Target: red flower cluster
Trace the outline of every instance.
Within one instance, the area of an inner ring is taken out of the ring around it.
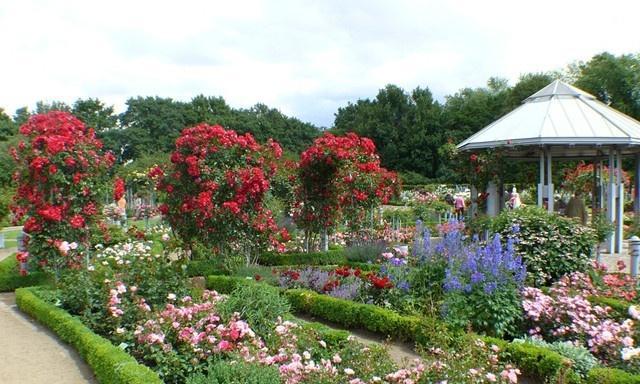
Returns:
[[[358,136],[352,132],[344,136],[337,136],[328,133],[315,140],[313,145],[302,153],[299,169],[300,185],[296,192],[297,198],[296,222],[304,228],[315,232],[332,227],[345,218],[353,224],[359,219],[363,212],[377,205],[386,203],[398,190],[399,185],[396,174],[381,167],[375,146],[370,139]]]
[[[116,201],[120,200],[124,195],[125,191],[125,183],[123,179],[119,177],[117,178],[116,178],[114,182],[113,195],[113,199]]]
[[[156,180],[158,189],[165,192],[165,203],[158,208],[169,220],[172,226],[184,240],[189,242],[198,239],[214,249],[245,248],[249,246],[269,245],[278,250],[285,249],[280,240],[289,237],[276,224],[270,211],[264,208],[263,201],[270,186],[270,180],[277,170],[276,161],[282,154],[282,150],[278,144],[270,139],[266,145],[259,145],[249,133],[242,135],[217,125],[200,124],[183,130],[180,137],[176,139],[176,147],[171,156],[172,168],[165,171],[155,167],[148,174]]]
[[[369,274],[368,276],[368,280],[372,283],[375,288],[382,289],[388,289],[393,287],[393,284],[389,278],[390,277],[380,277],[374,274]]]
[[[106,181],[106,172],[113,164],[116,158],[110,153],[102,154],[102,144],[95,136],[93,129],[89,129],[79,120],[69,113],[56,111],[45,114],[33,115],[19,130],[26,140],[10,151],[17,165],[13,178],[17,185],[17,191],[11,208],[17,222],[26,217],[24,230],[30,234],[29,251],[37,264],[61,267],[70,260],[59,260],[62,256],[54,245],[63,240],[87,243],[88,237],[87,226],[95,225],[95,218],[99,208],[99,191],[96,187]]]

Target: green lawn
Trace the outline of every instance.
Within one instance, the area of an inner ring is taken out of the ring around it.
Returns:
[[[21,230],[2,230],[0,233],[3,233],[5,237],[5,248],[16,247],[17,245],[17,241],[16,239]]]

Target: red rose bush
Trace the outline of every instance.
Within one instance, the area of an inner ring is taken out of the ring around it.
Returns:
[[[20,142],[17,148],[11,148],[11,154],[17,164],[13,178],[17,185],[17,191],[11,208],[16,222],[25,219],[24,230],[27,234],[28,257],[23,256],[45,268],[57,270],[77,265],[77,261],[59,250],[63,239],[88,245],[90,229],[96,226],[100,203],[99,195],[107,177],[107,170],[113,165],[115,158],[110,152],[103,153],[102,144],[95,136],[94,130],[85,126],[82,122],[66,112],[54,111],[46,114],[33,115],[20,129],[20,133],[26,140]]]
[[[279,229],[270,211],[262,204],[270,187],[270,182],[277,169],[276,160],[282,156],[282,150],[278,143],[270,140],[264,145],[259,144],[249,133],[241,135],[232,130],[227,130],[220,126],[200,125],[185,129],[176,141],[176,147],[171,156],[172,166],[166,172],[158,168],[151,169],[149,176],[158,181],[158,189],[165,192],[165,202],[159,207],[179,236],[189,244],[197,240],[208,246],[215,254],[242,253],[248,257],[261,247],[283,250],[282,239],[288,237],[286,231]]]

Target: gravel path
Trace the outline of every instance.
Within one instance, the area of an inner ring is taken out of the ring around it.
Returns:
[[[0,382],[8,384],[72,384],[97,383],[90,369],[71,347],[59,341],[55,335],[18,310],[15,304],[15,293],[1,293],[0,301]]]

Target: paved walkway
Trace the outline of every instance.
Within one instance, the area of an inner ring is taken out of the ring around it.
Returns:
[[[0,261],[11,255],[16,252],[17,252],[17,248],[15,247],[12,247],[8,248],[0,248]]]
[[[0,382],[8,384],[74,384],[97,383],[91,370],[71,347],[59,341],[55,335],[18,310],[15,304],[15,293],[1,293],[0,298]]]

